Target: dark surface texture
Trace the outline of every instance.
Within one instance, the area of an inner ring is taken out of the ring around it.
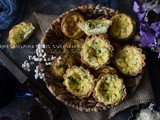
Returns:
[[[60,14],[72,8],[81,4],[81,0],[58,0],[60,1],[54,0],[45,0],[47,1],[39,0],[28,0],[27,6],[25,10],[25,12],[23,16],[23,20],[28,19],[33,12],[51,14]],[[154,53],[147,49],[147,69],[148,69],[156,99],[158,100],[156,101],[160,100],[160,60],[157,59],[157,53]],[[15,98],[12,103],[8,105],[5,109],[0,110],[0,116],[3,115],[11,115],[15,114],[18,118],[16,119],[21,120],[23,120],[22,117],[26,112],[29,108],[29,107],[34,105],[37,104],[32,98],[27,99],[27,103],[25,99],[21,99]],[[27,59],[31,51],[33,52],[36,49],[18,49],[14,50],[8,49],[4,49],[4,51],[15,64],[20,68],[25,59]],[[42,81],[36,80],[34,80],[35,84],[44,92],[48,95],[47,96],[53,100],[54,104],[58,104],[56,105],[61,108],[62,112],[62,114],[56,119],[65,120],[69,120],[71,119],[65,106],[53,98],[46,88],[45,87]],[[118,8],[120,12],[123,12],[131,15],[138,23],[136,14],[132,11],[133,2],[134,0],[127,1],[121,0],[119,2],[119,6]],[[131,110],[135,107],[131,107],[117,114],[113,119],[114,120],[127,120],[130,115]],[[6,42],[6,38],[8,33],[7,30],[3,32],[3,39],[1,44],[8,44],[8,42]],[[32,37],[32,40],[25,43],[28,45],[32,44],[36,44],[40,41]],[[31,73],[25,73],[31,78],[29,79],[33,80],[33,72],[29,72]],[[30,69],[34,70],[34,67]]]

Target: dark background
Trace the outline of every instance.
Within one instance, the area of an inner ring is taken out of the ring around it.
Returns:
[[[28,19],[33,12],[39,13],[52,14],[60,14],[72,8],[81,4],[84,4],[79,0],[28,0],[24,14],[22,20],[24,20]],[[149,49],[146,49],[147,58],[146,63],[147,61],[147,70],[148,70],[151,81],[151,82],[156,99],[157,104],[158,103],[160,99],[160,60],[158,60],[158,54],[150,51]],[[15,118],[19,120],[22,120],[26,118],[25,115],[27,110],[33,105],[37,104],[34,100],[33,98],[14,98],[14,100],[5,108],[0,110],[0,116],[5,115],[16,116]],[[58,119],[63,120],[69,120],[71,119],[65,106],[53,98],[52,96],[45,87],[45,86],[42,81],[33,79],[33,73],[34,67],[32,67],[32,72],[28,73],[26,73],[29,77],[30,75],[30,80],[34,81],[39,88],[51,99],[52,99],[54,103],[62,109],[62,113]],[[19,49],[14,50],[8,49],[4,49],[4,51],[11,60],[20,68],[25,59],[28,59],[28,55],[33,51],[36,49],[23,49],[25,50]],[[132,8],[134,0],[127,0],[129,1],[120,0],[118,9],[121,13],[122,12],[126,13],[130,15],[136,20],[138,26],[138,22],[137,15],[133,12]],[[131,111],[135,106],[134,106],[116,114],[113,120],[127,120],[130,115]],[[4,31],[2,31],[3,33],[3,40],[0,42],[3,44],[8,44],[8,42],[6,42],[6,36],[7,38],[9,28],[8,30]],[[25,44],[36,44],[40,41],[35,38],[31,38],[33,39]]]

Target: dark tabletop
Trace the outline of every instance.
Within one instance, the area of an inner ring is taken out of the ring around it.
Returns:
[[[72,8],[81,4],[81,0],[32,0],[28,0],[23,18],[22,17],[23,20],[28,19],[33,12],[51,14],[60,14]],[[160,98],[160,60],[157,59],[158,54],[150,51],[149,49],[146,49],[147,57],[147,69],[148,69],[151,80],[151,82],[157,102],[159,102]],[[26,74],[31,77],[29,78],[34,81],[37,86],[38,87],[51,99],[53,100],[54,104],[56,104],[61,108],[62,112],[58,119],[61,120],[69,120],[71,119],[69,114],[65,106],[53,98],[52,96],[46,88],[43,82],[39,80],[34,80],[33,77],[33,72],[26,73]],[[34,51],[36,49],[24,49],[26,50],[20,49],[14,50],[8,49],[4,49],[4,51],[15,64],[20,68],[25,59],[27,59],[30,51]],[[123,12],[131,15],[136,21],[138,25],[138,20],[136,14],[132,11],[133,1],[135,0],[123,1],[125,0],[120,0],[118,10],[121,12]],[[0,109],[0,114],[3,113],[10,114],[6,112],[13,112],[12,108],[13,109],[21,110],[23,111],[27,111],[28,105],[28,98],[26,104],[24,103],[26,102],[21,102],[21,107],[15,107],[19,105],[20,101],[23,101],[23,99],[19,100],[20,99],[15,98],[9,107],[10,108],[5,108],[1,110]],[[116,114],[113,120],[127,120],[130,115],[131,110],[135,107],[132,107]],[[7,29],[6,31],[2,31],[3,33],[3,37],[2,44],[8,44],[6,41],[7,33],[8,35]],[[36,39],[31,39],[33,40],[26,43],[27,44],[36,44],[40,41]],[[34,104],[33,99],[29,98],[32,104]],[[21,120],[21,116],[20,114],[18,118]],[[25,110],[22,110],[22,108],[25,108]],[[17,103],[17,105],[14,104]],[[34,69],[33,67],[32,70]]]

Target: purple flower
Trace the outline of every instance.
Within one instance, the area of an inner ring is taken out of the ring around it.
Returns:
[[[141,9],[140,3],[139,5],[137,1],[135,1],[133,7],[134,12],[139,13],[140,11],[140,7]]]
[[[140,41],[144,46],[149,47],[153,50],[158,51],[160,54],[160,0],[156,0],[146,1],[142,2],[141,0],[136,0],[134,3],[133,9],[138,15],[138,16],[140,23],[140,34],[141,36]]]
[[[147,29],[149,28],[144,25],[146,24],[141,24],[140,27],[140,31],[141,39],[140,39],[142,43],[144,46],[153,47],[155,43],[155,38],[154,40],[155,37],[153,36],[155,36],[153,32],[149,29]]]
[[[160,21],[156,22],[155,22],[150,25],[149,28],[155,31],[156,32],[160,33]],[[159,35],[160,35],[160,34],[159,33]]]

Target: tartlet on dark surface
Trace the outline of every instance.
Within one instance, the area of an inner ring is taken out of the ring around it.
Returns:
[[[131,45],[133,46],[127,45],[126,46],[122,48],[122,49],[118,51],[116,55],[115,54],[113,62],[115,66],[123,75],[130,76],[136,76],[137,74],[142,72],[142,69],[145,65],[145,56],[146,55],[142,54],[142,49],[135,47],[137,46]]]
[[[23,43],[29,39],[33,32],[35,28],[32,24],[33,23],[29,23],[21,22],[20,24],[16,25],[10,30],[8,39],[6,40],[10,42],[10,47],[13,49],[17,48],[18,46],[19,45]]]
[[[95,98],[100,102],[104,103],[104,105],[109,106],[114,106],[118,104],[123,101],[123,100],[126,96],[127,95],[126,91],[126,87],[125,86],[122,78],[118,77],[118,75],[116,74],[111,74],[107,73],[109,74],[101,74],[97,80],[96,80],[97,82],[95,86],[93,95],[94,97]]]
[[[111,26],[109,31],[110,35],[110,37],[120,41],[126,40],[132,37],[135,32],[136,24],[134,20],[128,15],[123,13],[118,14],[114,15],[111,19],[112,21],[112,26]]]
[[[54,59],[53,60],[51,66],[51,71],[53,75],[60,79],[64,78],[63,77],[63,76],[68,68],[70,68],[74,65],[76,65],[75,59],[71,56],[68,54],[62,53],[64,54],[56,55],[58,56]]]
[[[78,12],[70,12],[70,13],[64,16],[61,22],[61,29],[65,36],[69,37],[67,38],[72,38],[74,39],[82,37],[82,35],[85,33],[78,27],[78,23],[81,22],[85,21],[84,20],[84,19],[83,15]]]
[[[112,56],[113,47],[110,44],[109,40],[103,35],[98,35],[100,36],[95,35],[90,38],[87,38],[85,41],[85,42],[82,47],[81,56],[81,60],[82,62],[90,67],[94,68],[96,70],[100,68],[109,63]]]
[[[67,70],[65,75],[64,76],[64,85],[65,85],[67,90],[72,94],[80,98],[88,98],[92,92],[94,87],[94,79],[93,75],[90,74],[90,72],[82,67],[73,66],[72,68],[68,69]]]

